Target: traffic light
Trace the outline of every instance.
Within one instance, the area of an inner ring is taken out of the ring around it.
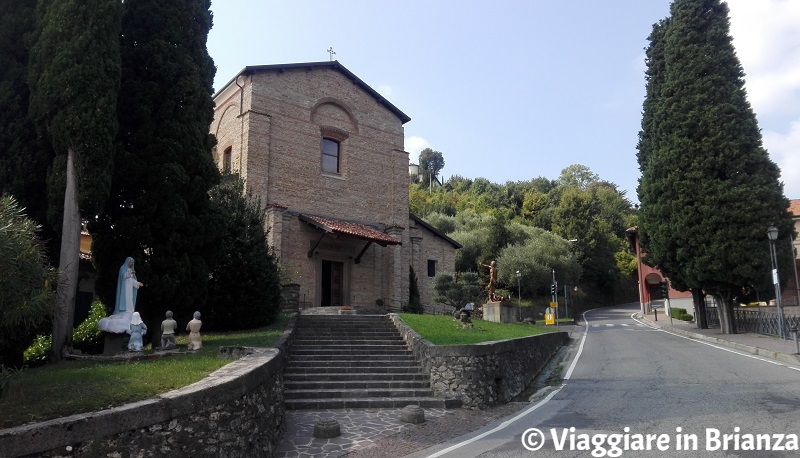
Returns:
[[[664,299],[667,299],[669,296],[669,284],[668,280],[665,279],[660,282],[660,286],[661,294]]]
[[[555,295],[556,293],[556,286],[555,284],[551,284],[550,293],[551,295]]]

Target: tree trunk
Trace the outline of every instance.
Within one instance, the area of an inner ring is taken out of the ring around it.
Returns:
[[[66,182],[62,228],[62,235],[56,305],[53,318],[53,337],[50,352],[50,360],[54,362],[60,361],[72,345],[72,334],[74,319],[75,300],[78,283],[81,218],[77,198],[78,194],[74,162],[75,158],[75,151],[69,147],[67,159]]]
[[[706,309],[705,296],[701,289],[696,288],[692,288],[691,290],[695,312],[695,321],[698,329],[708,329],[708,325],[706,313]]]
[[[715,299],[719,302],[718,309],[720,324],[720,329],[722,334],[735,334],[737,333],[733,310],[733,304],[730,295],[714,295]]]

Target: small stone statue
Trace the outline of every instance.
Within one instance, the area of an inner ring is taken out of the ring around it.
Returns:
[[[189,331],[189,341],[187,349],[190,350],[197,350],[201,349],[201,340],[200,331],[202,324],[200,320],[201,315],[199,311],[195,311],[193,315],[193,319],[187,324],[186,330]]]
[[[143,350],[143,335],[147,333],[147,327],[141,319],[139,312],[134,312],[132,315],[129,332],[130,336],[128,348],[131,351],[139,352]]]
[[[162,334],[161,339],[161,349],[166,350],[176,348],[175,333],[177,326],[177,322],[173,318],[173,311],[166,311],[166,319],[162,322],[161,327]]]

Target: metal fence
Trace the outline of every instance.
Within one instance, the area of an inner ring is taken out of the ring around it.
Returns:
[[[734,318],[736,325],[737,332],[749,332],[767,335],[780,336],[778,312],[738,308],[734,308]],[[800,329],[800,316],[796,315],[784,315],[784,335],[790,335],[792,329]],[[719,316],[717,306],[706,306],[706,316],[709,327],[719,327]]]

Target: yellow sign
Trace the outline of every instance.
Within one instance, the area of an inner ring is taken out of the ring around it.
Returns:
[[[552,308],[556,308],[558,305],[558,303],[556,302],[550,302],[550,307]]]
[[[545,324],[548,325],[554,325],[555,323],[555,314],[549,313],[547,314],[545,314]]]

